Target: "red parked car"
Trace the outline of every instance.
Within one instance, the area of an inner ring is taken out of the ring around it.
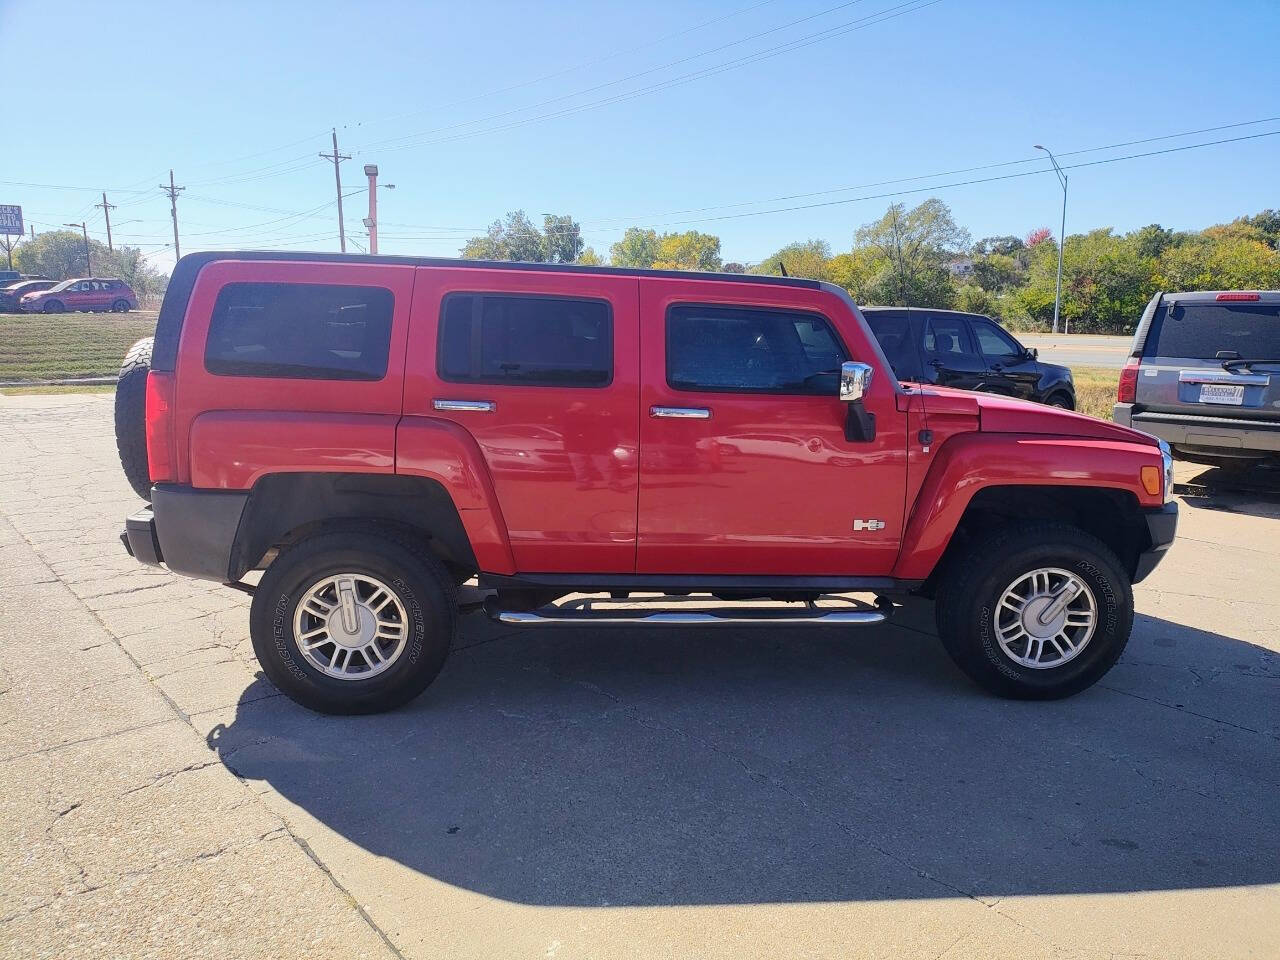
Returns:
[[[116,396],[117,439],[127,476],[150,506],[128,517],[122,539],[134,558],[252,592],[250,632],[262,668],[279,689],[313,710],[348,713],[389,709],[419,695],[444,664],[459,613],[456,586],[477,575],[489,616],[510,625],[826,625],[844,629],[881,622],[909,594],[936,598],[939,637],[972,679],[999,695],[1039,700],[1070,695],[1096,682],[1120,657],[1133,623],[1132,584],[1147,575],[1173,541],[1177,515],[1168,449],[1153,437],[1097,419],[1006,397],[898,382],[858,308],[840,287],[805,279],[382,257],[208,252],[184,257],[175,268],[152,340],[139,341],[125,362]],[[582,593],[604,595],[592,604],[557,600]],[[637,592],[660,597],[619,607]],[[862,592],[875,602],[827,596]]]
[[[64,281],[46,290],[26,294],[21,297],[20,306],[23,312],[36,312],[57,313],[66,311],[125,312],[138,307],[137,298],[129,285],[122,280],[114,278],[78,278]]]

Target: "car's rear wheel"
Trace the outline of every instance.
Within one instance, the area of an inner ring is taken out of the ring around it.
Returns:
[[[118,299],[112,304],[112,312],[124,313],[130,311],[130,305],[128,301],[124,299]]]
[[[151,484],[147,452],[145,416],[147,378],[150,368],[154,337],[139,339],[129,350],[120,369],[114,400],[114,422],[116,443],[120,461],[128,482],[138,496],[147,501],[151,500]]]
[[[65,308],[62,301],[52,300],[45,303],[43,307],[43,312],[51,314],[63,312]]]
[[[1062,393],[1055,393],[1048,398],[1045,402],[1047,405],[1062,409],[1070,410],[1074,410],[1074,403],[1069,395]]]
[[[1042,522],[1007,527],[970,545],[961,556],[951,558],[939,581],[937,605],[938,634],[951,657],[968,676],[985,689],[1000,696],[1019,699],[1055,699],[1070,696],[1092,685],[1116,663],[1128,640],[1134,615],[1130,582],[1115,554],[1098,539],[1066,523]]]
[[[437,559],[419,545],[395,535],[346,530],[312,537],[282,551],[264,574],[254,596],[251,612],[251,636],[257,658],[268,678],[289,697],[308,709],[331,714],[364,714],[394,709],[417,697],[439,673],[448,654],[457,620],[453,580]]]

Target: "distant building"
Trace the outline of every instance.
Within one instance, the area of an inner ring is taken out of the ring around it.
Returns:
[[[969,277],[974,273],[974,265],[972,259],[965,257],[959,257],[954,259],[947,264],[947,268],[951,276],[959,278]]]

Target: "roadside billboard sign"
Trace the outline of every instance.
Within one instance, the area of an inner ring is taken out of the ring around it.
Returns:
[[[0,204],[0,234],[11,235],[23,235],[24,231],[22,212],[22,207],[15,205],[6,205]]]

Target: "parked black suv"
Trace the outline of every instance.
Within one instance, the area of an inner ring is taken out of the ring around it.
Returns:
[[[900,380],[1009,395],[1067,409],[1075,409],[1074,383],[1069,368],[1039,361],[1035,350],[1028,350],[988,316],[951,311],[920,308],[864,307],[862,312]]]

